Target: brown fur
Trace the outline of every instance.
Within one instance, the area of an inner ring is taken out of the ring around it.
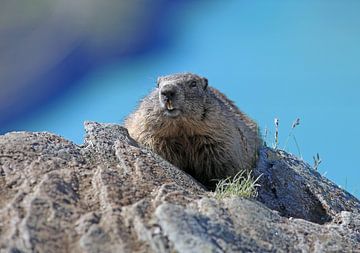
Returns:
[[[125,124],[131,136],[138,142],[159,154],[172,163],[190,174],[212,190],[215,186],[216,180],[231,177],[241,170],[251,170],[256,162],[258,149],[261,144],[257,124],[243,113],[223,94],[214,88],[208,87],[206,79],[190,73],[184,73],[161,77],[158,82],[159,87],[142,100],[137,110],[126,119]],[[161,93],[169,87],[177,92],[172,101],[176,110],[169,112],[166,108],[165,98]]]

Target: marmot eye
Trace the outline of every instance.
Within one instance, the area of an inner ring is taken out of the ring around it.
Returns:
[[[190,87],[193,88],[197,86],[197,85],[196,81],[192,81],[190,84]]]

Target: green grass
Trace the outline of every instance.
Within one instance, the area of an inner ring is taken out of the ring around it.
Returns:
[[[229,197],[238,197],[253,198],[257,196],[257,190],[256,188],[260,185],[256,183],[259,180],[260,176],[254,179],[250,172],[245,171],[241,171],[232,178],[229,178],[221,180],[217,183],[214,195],[216,199],[221,199]]]

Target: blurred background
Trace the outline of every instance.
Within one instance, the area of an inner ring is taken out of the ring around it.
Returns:
[[[313,156],[319,153],[322,160],[318,171],[360,198],[360,171],[356,162],[359,151],[360,99],[360,1],[352,0],[297,1],[181,0],[136,0],[132,1],[58,0],[38,0],[30,1],[6,0],[1,2],[0,15],[0,135],[10,131],[49,131],[60,135],[78,144],[83,142],[83,120],[121,123],[135,107],[140,99],[155,87],[156,76],[178,72],[190,71],[208,77],[209,84],[224,92],[244,111],[258,122],[269,146],[274,143],[274,117],[279,119],[279,146],[313,164]],[[300,118],[300,125],[291,131],[292,123],[296,118]]]

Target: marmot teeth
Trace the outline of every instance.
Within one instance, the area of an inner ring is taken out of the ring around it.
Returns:
[[[166,102],[166,108],[170,111],[172,111],[174,108],[172,104],[172,101],[170,100]]]

